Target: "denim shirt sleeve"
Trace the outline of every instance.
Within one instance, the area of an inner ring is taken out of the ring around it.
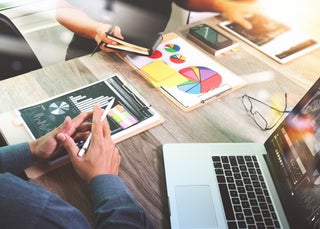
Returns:
[[[23,172],[27,167],[31,166],[33,162],[32,155],[30,150],[29,145],[26,141],[25,143],[23,143],[12,145],[1,147],[0,148],[0,173],[9,172],[13,174],[17,175]]]
[[[105,174],[107,175],[100,175],[92,179],[89,184],[89,188],[94,208],[95,213],[97,217],[96,228],[154,228],[151,222],[146,215],[143,209],[139,205],[135,199],[132,194],[124,183],[118,176]]]

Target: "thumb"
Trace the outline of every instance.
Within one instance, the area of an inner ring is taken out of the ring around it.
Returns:
[[[78,154],[79,149],[75,142],[74,141],[70,136],[63,133],[58,133],[56,137],[59,143],[66,149],[70,156],[74,158],[77,157],[77,152]]]

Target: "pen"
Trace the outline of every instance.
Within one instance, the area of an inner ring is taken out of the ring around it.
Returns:
[[[78,153],[78,156],[81,157],[82,157],[85,152],[87,149],[90,143],[92,137],[92,133],[90,133],[87,139]],[[104,111],[103,115],[101,117],[101,121],[103,121],[105,119],[109,112],[113,104],[115,99],[113,97],[111,101],[110,100],[107,106]]]
[[[102,39],[99,44],[95,47],[91,54],[92,57],[94,54],[103,43]],[[113,33],[112,32],[115,26],[113,24],[106,33],[107,34]]]

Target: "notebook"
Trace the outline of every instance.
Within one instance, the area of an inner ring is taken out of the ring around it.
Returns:
[[[124,32],[121,34],[125,37],[124,40],[118,38],[110,34],[107,34],[107,37],[118,42],[117,43],[116,45],[110,44],[106,44],[105,47],[120,50],[134,53],[147,56],[150,56],[155,50],[161,42],[162,40],[162,35],[160,34],[149,34],[151,35],[145,34],[127,34]]]
[[[219,25],[227,31],[238,37],[247,43],[273,59],[278,62],[282,64],[286,63],[295,59],[305,54],[314,50],[319,47],[319,42],[305,34],[295,29],[280,22],[267,17],[263,15],[254,15],[248,19],[251,23],[253,27],[252,29],[248,30],[239,25],[239,24],[227,21],[221,22]]]
[[[319,145],[320,122],[319,118],[320,112],[320,78],[306,94],[269,137],[264,144],[254,143],[193,143],[167,144],[163,145],[163,151],[167,190],[170,209],[171,228],[318,228],[320,224],[320,164]]]

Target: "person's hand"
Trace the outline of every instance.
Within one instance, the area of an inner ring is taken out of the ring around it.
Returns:
[[[251,23],[247,20],[248,17],[254,14],[261,12],[261,6],[258,2],[245,0],[244,1],[238,0],[239,1],[222,0],[223,1],[219,2],[219,7],[223,13],[226,18],[230,21],[237,23],[243,27],[247,29],[251,29],[252,27]]]
[[[99,24],[101,25],[97,27],[96,31],[95,42],[96,40],[97,44],[100,44],[101,40],[103,42],[100,46],[99,48],[103,51],[106,52],[114,52],[114,49],[110,49],[105,47],[106,44],[110,44],[115,45],[119,44],[116,41],[106,37],[106,32],[110,31],[111,34],[121,39],[124,39],[121,33],[121,30],[119,26],[115,26],[112,28],[112,25],[106,24]],[[112,29],[113,30],[111,32],[110,29]]]
[[[76,139],[82,139],[88,136],[88,130],[90,130],[91,124],[89,123],[85,123],[85,121],[92,117],[92,112],[87,113],[83,113],[79,114],[76,118],[72,119],[70,117],[66,117],[65,121],[58,127],[52,131],[34,141],[29,143],[30,149],[33,156],[35,160],[42,161],[47,160],[54,156],[57,151],[59,150],[60,146],[56,139],[56,135],[59,133],[63,133],[66,135],[72,136]]]
[[[68,152],[70,156],[72,164],[79,175],[84,180],[89,183],[92,178],[99,175],[105,174],[109,174],[118,175],[120,163],[121,158],[115,144],[111,138],[111,132],[107,121],[105,118],[102,122],[101,119],[103,112],[99,105],[95,105],[93,113],[92,128],[92,136],[91,141],[87,150],[85,154],[81,158],[77,155],[80,149],[75,143],[73,139],[69,135],[62,133],[57,135],[57,138]]]

